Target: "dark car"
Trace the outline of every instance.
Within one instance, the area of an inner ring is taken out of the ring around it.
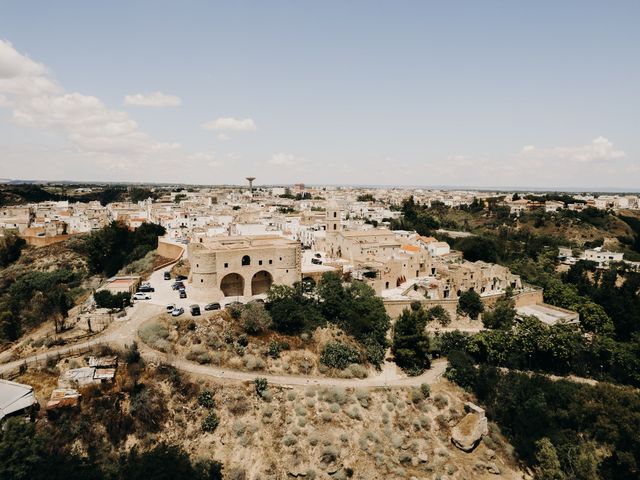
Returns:
[[[177,281],[172,284],[172,288],[173,290],[177,290],[181,288],[184,288],[184,283],[182,282]]]
[[[192,316],[196,316],[201,315],[201,313],[200,306],[196,304],[190,306],[190,311]]]
[[[204,308],[205,311],[220,310],[221,308],[221,307],[220,303],[216,302],[214,302],[212,303],[206,304]]]
[[[182,298],[187,298],[187,295],[185,290],[180,290],[179,297],[179,298],[184,299]]]
[[[323,263],[321,259],[316,258],[312,258],[311,261],[311,263],[320,265],[321,264]]]
[[[147,293],[149,292],[153,292],[156,290],[152,287],[147,285],[142,285],[144,286],[140,286],[137,290],[139,292],[143,292]]]
[[[171,275],[169,271],[165,271],[163,277],[164,275],[164,280],[171,280]]]
[[[181,275],[177,275],[176,278],[177,283],[179,281],[187,280],[187,276]]]

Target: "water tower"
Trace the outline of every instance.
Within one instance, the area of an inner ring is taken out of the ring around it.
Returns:
[[[246,177],[246,179],[249,183],[249,187],[251,195],[253,195],[253,181],[254,181],[256,177]]]

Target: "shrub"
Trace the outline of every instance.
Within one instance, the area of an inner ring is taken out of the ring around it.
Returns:
[[[347,410],[347,414],[351,419],[360,420],[362,419],[362,415],[360,410],[354,405],[349,409]]]
[[[262,377],[257,377],[254,381],[255,390],[257,395],[262,398],[264,394],[268,387],[268,382],[266,378]]]
[[[215,407],[215,402],[213,397],[213,393],[209,390],[203,390],[198,396],[197,400],[199,405],[207,409],[211,409]]]
[[[321,354],[320,362],[330,367],[339,369],[341,370],[345,368],[350,364],[356,364],[361,363],[361,359],[360,354],[357,350],[350,346],[338,341],[334,341],[326,344]]]
[[[140,362],[141,356],[138,347],[137,342],[134,341],[131,345],[126,348],[124,356],[125,358],[125,362],[129,365]]]
[[[131,302],[131,294],[128,292],[118,292],[114,294],[107,290],[101,290],[94,293],[93,297],[98,308],[119,309],[117,310],[130,306]]]
[[[214,432],[217,428],[219,424],[219,419],[215,412],[211,411],[204,419],[202,423],[202,430],[205,432]]]
[[[423,383],[420,385],[420,389],[422,393],[424,398],[429,398],[430,394],[430,388],[429,384],[425,383]]]
[[[226,307],[226,311],[228,312],[232,319],[237,320],[241,318],[244,308],[244,306],[240,304],[234,303],[232,304],[231,304]]]
[[[249,370],[261,370],[265,368],[265,364],[263,360],[253,355],[247,355],[245,358],[245,367]]]
[[[145,343],[153,348],[163,351],[167,351],[167,345],[170,345],[167,339],[169,338],[169,331],[165,325],[157,321],[153,321],[143,326],[138,332],[140,337]]]
[[[268,313],[262,305],[257,303],[247,305],[241,312],[240,321],[241,319],[243,330],[250,335],[257,335],[266,331],[271,324],[271,318]]]
[[[285,342],[281,342],[276,340],[272,340],[269,344],[267,354],[271,357],[275,359],[280,357],[281,351],[290,349],[289,343]]]
[[[296,437],[292,435],[288,434],[283,439],[283,444],[286,446],[292,446],[296,444],[297,444],[298,441]]]
[[[211,358],[206,348],[202,345],[194,345],[187,354],[186,357],[188,360],[195,361],[201,364],[207,364],[211,362]]]

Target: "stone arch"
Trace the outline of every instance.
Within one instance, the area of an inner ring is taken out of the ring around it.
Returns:
[[[240,274],[236,273],[230,273],[222,278],[220,285],[220,289],[225,297],[234,296],[244,296],[244,278]]]
[[[251,259],[249,255],[245,255],[242,257],[241,264],[243,266],[249,266],[251,263]]]
[[[262,270],[255,273],[252,278],[251,283],[251,289],[252,295],[256,295],[263,294],[267,293],[273,282],[272,274],[265,270]]]
[[[306,291],[310,291],[314,289],[316,286],[316,282],[314,278],[310,276],[307,276],[302,279],[302,283]]]

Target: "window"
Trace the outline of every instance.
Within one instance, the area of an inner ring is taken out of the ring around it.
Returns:
[[[333,213],[333,217],[336,218],[337,216],[337,212],[334,211]]]
[[[271,265],[273,261],[270,259],[269,262],[270,266]]]
[[[196,264],[196,267],[199,267],[199,264]]]
[[[337,230],[337,226],[335,223],[333,226],[334,231],[335,230]]]
[[[258,264],[261,265],[262,265],[263,261],[261,260],[259,260]]]
[[[279,260],[282,261],[282,257],[279,257]]]
[[[249,256],[248,255],[244,255],[246,256],[243,256],[241,262],[242,266],[248,266],[251,264],[251,260]]]
[[[200,279],[201,283],[203,283],[203,279]]]
[[[224,263],[224,268],[228,268],[228,263]]]

